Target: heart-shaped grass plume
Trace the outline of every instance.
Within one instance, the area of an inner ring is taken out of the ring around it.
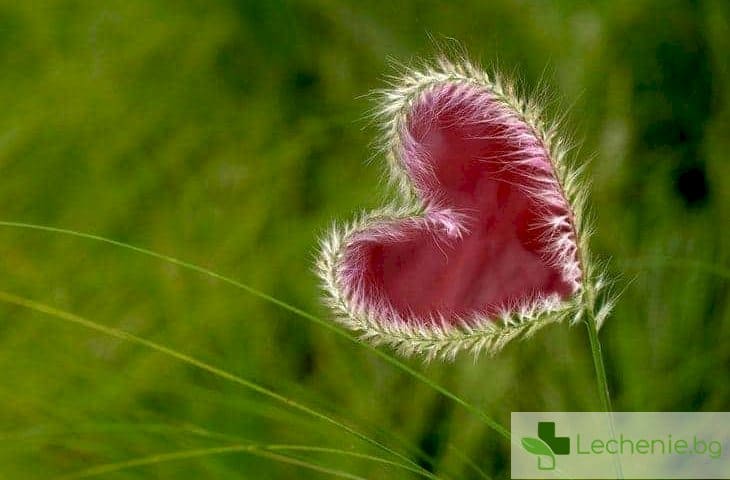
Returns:
[[[469,64],[459,67],[442,61],[439,69],[406,73],[400,86],[385,92],[383,118],[390,155],[391,177],[400,184],[405,206],[391,205],[342,229],[337,228],[323,241],[319,269],[330,304],[342,322],[374,341],[393,344],[406,354],[423,351],[429,358],[437,355],[452,356],[461,349],[496,351],[508,341],[576,309],[584,275],[579,248],[579,222],[570,201],[575,199],[574,176],[563,160],[564,155],[551,130],[542,126],[534,109]]]

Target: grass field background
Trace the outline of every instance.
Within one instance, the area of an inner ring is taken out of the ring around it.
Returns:
[[[721,0],[675,1],[617,0],[578,5],[571,1],[341,2],[327,0],[214,2],[132,1],[0,2],[0,220],[41,224],[94,233],[177,257],[239,280],[327,321],[312,268],[317,239],[332,222],[381,203],[382,158],[370,159],[376,130],[366,118],[374,103],[365,94],[384,85],[394,61],[409,65],[444,48],[457,49],[520,80],[524,92],[546,91],[549,112],[567,112],[566,129],[581,146],[577,154],[588,161],[595,221],[594,250],[607,261],[623,295],[601,333],[615,409],[630,411],[720,411],[730,409],[729,227],[730,223],[730,4]],[[223,282],[154,258],[94,241],[51,232],[0,225],[0,289],[164,345],[259,384],[341,422],[404,454],[441,478],[467,478],[509,478],[509,445],[474,415],[371,352],[312,321]],[[336,426],[152,349],[7,302],[0,302],[0,479],[52,478],[107,464],[177,452],[199,451],[194,458],[167,458],[100,474],[100,478],[252,479],[325,478],[328,474],[286,462],[302,461],[369,479],[418,478],[415,473],[350,454],[305,450],[199,452],[227,445],[300,445],[341,449],[403,462]],[[454,364],[405,362],[508,427],[510,411],[593,410],[600,409],[585,328],[554,325],[490,358],[458,357]]]

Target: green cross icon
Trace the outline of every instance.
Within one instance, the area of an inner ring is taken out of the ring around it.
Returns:
[[[522,437],[522,446],[528,452],[538,456],[538,469],[543,470],[555,470],[555,455],[570,455],[570,441],[569,437],[557,437],[555,434],[555,422],[538,422],[538,438],[530,437]],[[544,466],[542,462],[543,457],[548,457],[551,461]]]

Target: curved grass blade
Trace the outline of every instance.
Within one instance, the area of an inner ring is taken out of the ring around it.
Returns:
[[[249,439],[237,435],[212,431],[202,426],[181,419],[181,422],[169,423],[110,422],[74,423],[72,430],[59,425],[47,424],[39,424],[13,431],[0,432],[0,444],[12,442],[16,448],[23,448],[24,441],[35,441],[39,439],[75,434],[79,435],[99,433],[103,434],[130,433],[172,435],[179,432],[178,438],[185,434],[216,440],[227,443],[253,442]],[[351,417],[349,423],[356,424],[392,448],[401,452],[423,466],[436,464],[436,459],[417,445],[412,440],[389,429],[361,423],[360,419]],[[245,409],[246,415],[254,415],[266,420],[288,425],[306,431],[318,420],[308,416],[303,416],[281,404],[263,401],[262,405],[268,405],[264,411],[254,407],[258,402],[252,399],[242,402],[249,407]],[[198,390],[198,386],[190,385],[187,392],[202,400],[203,396],[209,394],[208,390]],[[233,401],[224,397],[220,401],[225,401],[221,408],[240,408],[241,400]],[[443,479],[454,478],[453,474],[442,470],[439,475]],[[331,410],[331,405],[321,404],[319,410]]]
[[[320,318],[239,281],[203,267],[163,254],[151,250],[97,235],[61,228],[20,222],[0,221],[0,226],[20,228],[66,235],[108,244],[152,257],[213,278],[242,290],[256,297],[276,305],[288,311],[313,322],[371,351],[390,364],[410,375],[461,406],[481,420],[491,429],[509,441],[511,437],[509,430],[473,405],[389,354],[369,344],[362,342],[357,338],[333,323]]]
[[[335,426],[347,432],[361,440],[397,457],[416,467],[430,478],[439,478],[424,469],[411,459],[376,440],[329,416],[288,398],[256,383],[226,371],[168,347],[121,330],[105,326],[71,313],[22,297],[0,290],[0,301],[22,307],[60,319],[115,338],[137,344],[171,357],[221,378],[238,384],[253,391],[282,403],[293,409],[297,410]]]
[[[337,477],[355,480],[365,480],[364,477],[357,476],[350,473],[321,466],[298,458],[267,451],[258,446],[246,445],[231,445],[227,446],[179,451],[136,458],[124,461],[98,465],[93,467],[57,477],[58,480],[67,480],[93,477],[127,469],[158,464],[166,462],[185,460],[210,456],[237,453],[244,453],[291,464]]]
[[[57,437],[71,436],[75,437],[87,434],[122,434],[139,433],[167,435],[173,433],[230,442],[239,442],[245,439],[237,436],[213,431],[192,424],[178,425],[162,423],[131,423],[113,422],[111,423],[92,423],[76,425],[72,430],[63,428],[53,425],[36,425],[21,430],[0,432],[0,442],[14,442],[39,440]]]
[[[185,434],[210,439],[232,442],[247,442],[247,440],[239,436],[214,431],[195,425],[184,425],[180,426],[162,423],[103,423],[101,424],[89,424],[73,430],[54,429],[43,427],[37,427],[20,432],[6,433],[0,435],[0,441],[19,440],[31,440],[56,437],[71,436],[75,437],[88,433],[122,433],[126,434],[139,432],[159,434]],[[363,459],[403,469],[419,475],[425,476],[420,470],[412,466],[376,456],[353,451],[329,447],[292,444],[282,444],[258,445],[250,441],[247,446],[273,451],[295,451],[315,453],[326,453]]]

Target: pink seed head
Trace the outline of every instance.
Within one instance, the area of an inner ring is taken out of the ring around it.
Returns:
[[[463,349],[496,351],[507,341],[574,309],[581,292],[584,275],[579,247],[579,222],[570,202],[573,173],[562,162],[563,152],[532,109],[468,63],[459,67],[442,61],[439,69],[405,74],[402,85],[385,93],[389,101],[383,108],[392,176],[403,188],[406,207],[387,206],[344,229],[335,229],[323,243],[319,269],[329,301],[343,323],[375,341],[394,344],[401,352],[451,356]]]

